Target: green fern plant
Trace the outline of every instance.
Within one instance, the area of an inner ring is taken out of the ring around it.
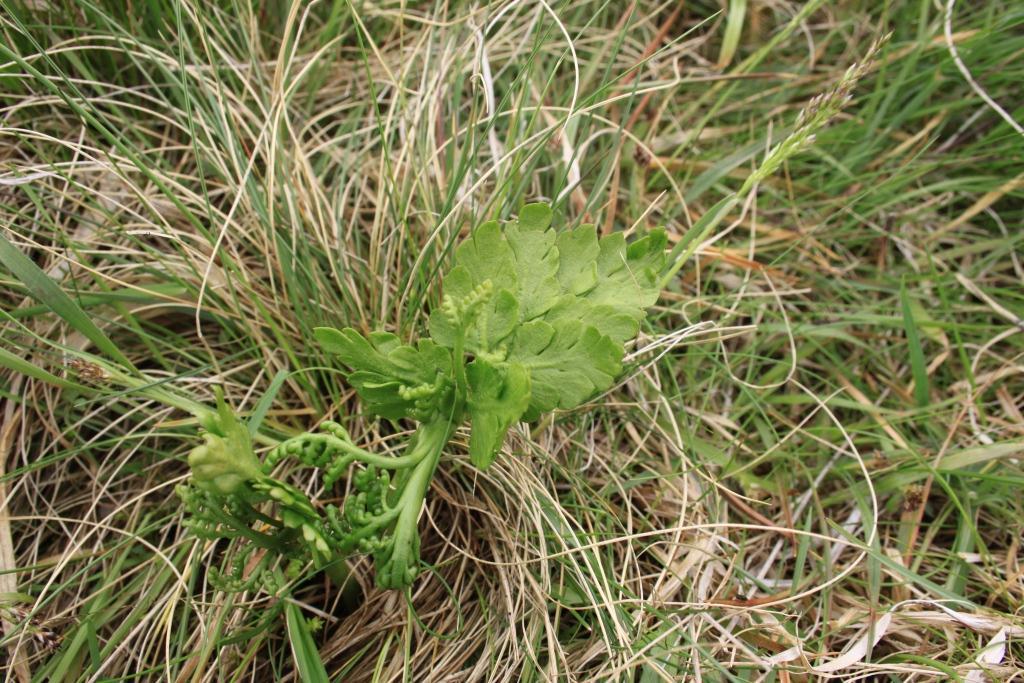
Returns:
[[[347,382],[356,390],[366,410],[387,420],[412,420],[419,424],[401,456],[375,454],[357,446],[343,427],[334,421],[277,445],[260,464],[253,451],[248,431],[220,399],[217,412],[204,420],[204,442],[191,453],[192,482],[179,491],[190,513],[190,528],[206,537],[242,538],[290,559],[293,570],[307,562],[327,569],[355,552],[373,555],[378,586],[393,589],[409,586],[420,570],[418,521],[433,475],[445,448],[460,425],[470,426],[469,453],[472,464],[482,469],[491,465],[515,422],[535,420],[546,411],[575,408],[611,386],[621,371],[625,343],[635,337],[647,309],[656,302],[666,267],[666,235],[658,229],[628,244],[621,232],[600,238],[592,225],[558,232],[551,227],[551,209],[542,203],[523,206],[517,221],[503,226],[494,220],[480,225],[455,249],[454,266],[443,278],[443,302],[429,317],[429,336],[409,345],[386,331],[365,335],[353,329],[317,328],[317,342],[345,366]],[[327,488],[348,475],[351,491],[341,507],[327,505],[319,509],[301,492],[270,474],[287,457],[320,471]],[[222,585],[236,588],[247,585],[240,575],[220,578]]]

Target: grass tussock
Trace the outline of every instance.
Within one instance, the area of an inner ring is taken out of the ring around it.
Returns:
[[[476,472],[460,447],[446,453],[421,520],[427,571],[408,595],[375,590],[365,559],[354,567],[366,598],[352,607],[323,579],[293,589],[328,673],[343,681],[720,680],[1009,680],[1023,673],[1024,293],[1024,135],[1022,10],[1018,3],[783,2],[278,3],[108,0],[0,0],[0,234],[58,284],[146,381],[178,398],[176,408],[124,387],[99,363],[95,336],[51,312],[46,292],[8,268],[0,271],[2,373],[0,383],[0,619],[8,680],[294,681],[293,649],[279,600],[263,591],[227,595],[209,585],[208,567],[230,567],[237,547],[198,541],[184,530],[174,487],[184,479],[197,428],[181,407],[211,402],[217,385],[244,414],[274,391],[263,425],[281,439],[333,418],[368,449],[388,450],[401,429],[368,418],[310,333],[319,324],[388,329],[408,339],[422,330],[453,244],[467,227],[533,200],[553,201],[563,224],[594,222],[606,233],[664,224],[684,261],[631,354],[627,379],[586,411],[561,415],[514,434],[492,470]],[[342,496],[296,470],[291,481],[322,503]]]

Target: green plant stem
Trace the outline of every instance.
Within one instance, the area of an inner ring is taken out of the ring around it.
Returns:
[[[304,434],[289,439],[281,443],[277,448],[286,448],[291,443],[321,443],[347,453],[339,465],[345,467],[357,460],[366,464],[386,469],[400,469],[412,467],[419,463],[424,453],[413,452],[402,456],[383,456],[364,450],[344,440],[329,434]]]
[[[660,275],[659,288],[665,289],[681,268],[723,219],[739,202],[743,195],[739,193],[733,193],[722,199],[713,206],[686,232],[673,248],[667,258],[665,271]]]
[[[393,539],[393,552],[386,571],[379,574],[379,581],[383,587],[400,587],[408,584],[411,579],[410,572],[415,572],[418,564],[418,520],[429,485],[442,453],[453,429],[451,420],[446,417],[423,425],[417,433],[413,451],[421,453],[421,459],[406,481],[396,506],[400,511],[395,527]]]

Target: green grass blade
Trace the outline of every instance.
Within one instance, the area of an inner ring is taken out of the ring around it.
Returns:
[[[260,399],[250,415],[247,426],[250,436],[255,436],[258,431],[261,424],[276,397],[278,392],[290,373],[283,369],[278,371],[272,380],[266,392]]]
[[[707,191],[725,178],[733,171],[762,155],[766,149],[784,139],[793,131],[792,126],[775,130],[769,138],[762,138],[747,144],[716,162],[712,166],[695,178],[685,194],[685,198],[688,203],[697,201]]]
[[[905,281],[902,280],[900,290],[900,297],[904,326],[907,338],[909,357],[914,384],[914,396],[917,406],[923,408],[928,406],[930,401],[930,384],[919,331],[915,321]]]
[[[718,63],[718,68],[725,68],[731,63],[738,47],[743,28],[747,7],[747,0],[730,0],[724,36]]]
[[[288,601],[285,608],[288,636],[292,651],[298,679],[306,683],[329,683],[329,679],[313,639],[307,623],[298,606],[293,602]]]
[[[56,376],[30,362],[3,348],[0,348],[0,366],[5,367],[19,373],[65,389],[76,389],[87,390],[84,386]]]
[[[97,348],[127,368],[135,368],[131,363],[83,310],[47,275],[4,236],[0,234],[0,261],[29,291],[39,302],[47,306],[74,329],[84,335],[95,344]]]

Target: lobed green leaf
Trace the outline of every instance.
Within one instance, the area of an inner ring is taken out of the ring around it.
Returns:
[[[520,419],[529,407],[531,394],[531,379],[528,370],[519,363],[508,363],[494,364],[482,358],[478,358],[467,366],[467,374],[469,389],[467,404],[471,423],[470,454],[471,462],[478,468],[485,469],[492,463],[503,443],[506,433],[513,424]]]
[[[420,340],[416,346],[402,344],[395,335],[384,332],[375,332],[366,337],[353,329],[315,328],[314,335],[325,351],[337,355],[350,370],[348,380],[364,402],[368,412],[393,420],[408,417],[421,420],[443,407],[450,393],[451,355],[449,351],[428,339]]]

